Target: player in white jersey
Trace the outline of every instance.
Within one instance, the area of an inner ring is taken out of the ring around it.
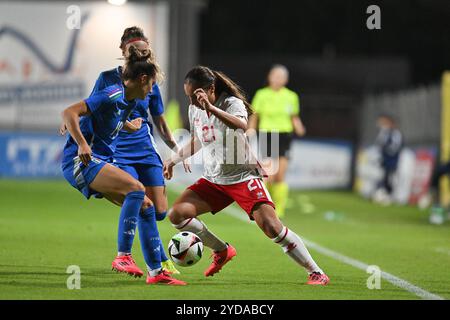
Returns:
[[[203,148],[203,158],[204,170],[203,177],[183,192],[169,211],[169,217],[174,227],[181,231],[189,231],[198,235],[206,246],[214,251],[212,263],[205,272],[205,276],[211,276],[220,271],[222,267],[236,255],[234,247],[220,239],[208,229],[206,225],[196,217],[207,212],[215,214],[236,201],[246,212],[251,220],[254,220],[264,233],[282,248],[293,260],[306,269],[309,275],[307,283],[315,285],[326,285],[330,280],[312,258],[304,244],[298,235],[283,225],[276,215],[275,207],[263,182],[259,164],[250,152],[245,134],[251,107],[238,86],[224,74],[199,65],[192,69],[185,77],[184,90],[190,100],[189,115],[192,136],[191,142],[164,164],[164,174],[167,179],[172,178],[174,166]]]

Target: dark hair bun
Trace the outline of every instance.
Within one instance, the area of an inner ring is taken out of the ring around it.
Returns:
[[[132,63],[140,61],[145,61],[151,58],[152,54],[150,49],[139,50],[136,46],[132,45],[130,45],[128,49],[128,53],[127,57],[126,57],[129,62]]]

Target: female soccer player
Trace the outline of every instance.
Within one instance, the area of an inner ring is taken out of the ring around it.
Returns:
[[[299,117],[299,98],[296,93],[286,88],[289,78],[289,73],[286,67],[278,64],[272,67],[267,77],[268,81],[268,86],[257,91],[252,101],[252,105],[255,112],[251,117],[249,123],[249,127],[255,129],[258,127],[259,131],[260,141],[266,141],[262,139],[263,134],[267,136],[267,146],[268,156],[272,158],[276,163],[275,165],[278,169],[274,175],[270,175],[267,181],[268,190],[272,195],[277,208],[277,213],[280,218],[284,218],[286,205],[288,198],[288,186],[285,182],[285,175],[288,167],[289,153],[290,146],[293,138],[293,133],[302,137],[305,133],[305,129],[302,122]],[[271,154],[272,132],[279,133],[279,154]]]
[[[143,184],[146,190],[146,196],[151,200],[156,213],[156,220],[161,220],[165,218],[168,205],[166,196],[161,159],[157,151],[153,137],[153,128],[148,119],[150,111],[152,119],[162,138],[168,147],[176,151],[178,147],[164,118],[164,108],[158,84],[155,83],[152,88],[152,92],[145,98],[144,103],[139,103],[130,115],[131,119],[142,118],[143,124],[137,132],[120,131],[117,140],[117,144],[114,155],[114,164],[128,173]],[[131,251],[135,233],[136,223],[130,224],[120,218],[119,223],[118,246],[118,253],[112,264],[113,270],[139,276],[143,274],[132,258]],[[121,39],[120,48],[126,61],[128,49],[131,45],[141,50],[149,51],[151,61],[156,64],[154,55],[149,45],[148,40],[141,28],[135,26],[125,29]],[[92,95],[110,85],[121,83],[122,65],[118,67],[101,73],[98,78],[93,89]],[[159,251],[154,252],[154,256],[160,254],[163,268],[170,273],[179,273],[165,252],[162,242]],[[189,166],[183,162],[186,171],[190,170]],[[142,220],[139,217],[137,224]]]
[[[162,169],[162,161],[157,151],[153,137],[153,129],[148,119],[150,111],[153,121],[163,140],[169,148],[178,151],[178,146],[169,129],[164,118],[164,109],[159,86],[155,83],[150,94],[145,99],[145,103],[139,104],[130,115],[130,119],[143,118],[143,125],[137,132],[120,131],[114,156],[114,164],[138,180],[144,185],[147,197],[152,201],[156,219],[161,221],[165,218],[168,205],[165,189],[165,184]],[[124,234],[119,234],[118,254],[112,263],[113,270],[139,275],[143,274],[134,262],[131,255],[131,250],[135,232],[135,224],[127,224],[125,220],[119,220],[119,230],[124,230]],[[127,59],[127,49],[131,44],[141,50],[147,50],[151,55],[152,62],[156,64],[154,56],[142,29],[138,27],[131,27],[124,30],[121,40],[120,46],[124,58]],[[96,82],[93,92],[94,93],[110,85],[121,82],[122,66],[101,73]],[[179,273],[165,253],[164,247],[161,242],[160,251],[163,268],[170,273]],[[186,170],[190,170],[188,166],[184,164]],[[140,218],[137,224],[140,225]]]
[[[111,85],[92,95],[88,98],[65,109],[62,114],[64,123],[70,133],[64,148],[62,167],[64,176],[69,183],[89,199],[91,195],[100,194],[112,202],[122,205],[120,220],[125,222],[125,226],[135,225],[140,215],[140,238],[145,260],[149,268],[147,283],[162,283],[180,285],[184,285],[184,282],[171,278],[169,274],[161,268],[161,260],[151,254],[159,250],[160,241],[154,216],[154,210],[149,199],[145,195],[145,188],[140,182],[124,171],[111,164],[116,146],[118,133],[124,128],[131,132],[137,132],[141,127],[143,119],[139,118],[127,122],[130,115],[147,96],[152,90],[153,84],[159,75],[159,68],[151,61],[149,52],[141,51],[132,45],[128,49],[128,56],[127,63],[121,75],[123,83]],[[119,235],[125,234],[123,226],[119,226]]]
[[[308,284],[326,285],[330,280],[314,261],[299,236],[282,224],[276,214],[274,205],[264,185],[261,175],[257,169],[257,165],[248,160],[252,157],[241,156],[247,154],[247,145],[239,142],[246,141],[245,133],[248,117],[251,112],[250,105],[237,85],[222,73],[200,66],[189,71],[185,78],[184,89],[190,100],[189,113],[192,137],[191,142],[164,164],[164,175],[169,180],[173,174],[173,167],[182,160],[192,155],[201,148],[203,148],[204,173],[202,178],[183,192],[169,211],[169,218],[175,228],[181,231],[189,231],[198,235],[206,245],[214,251],[212,263],[205,272],[205,276],[211,276],[220,271],[223,266],[236,255],[236,250],[211,232],[204,223],[196,218],[200,215],[208,212],[217,213],[235,201],[245,210],[251,220],[255,220],[263,232],[276,243],[296,262],[305,268],[309,274]],[[235,143],[230,143],[231,138]]]

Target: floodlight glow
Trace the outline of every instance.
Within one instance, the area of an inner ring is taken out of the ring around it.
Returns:
[[[109,4],[110,4],[118,6],[124,5],[127,1],[128,0],[107,0]]]

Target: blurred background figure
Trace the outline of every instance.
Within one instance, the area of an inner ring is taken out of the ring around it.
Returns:
[[[260,150],[267,150],[263,156],[269,157],[276,163],[272,163],[271,167],[279,168],[274,174],[270,176],[266,182],[270,193],[277,208],[277,213],[280,218],[284,217],[289,191],[285,178],[286,171],[288,167],[289,151],[294,134],[298,136],[302,136],[306,133],[305,128],[299,116],[299,98],[297,94],[286,87],[289,80],[289,73],[287,67],[276,63],[270,70],[267,77],[267,86],[256,91],[252,103],[254,109],[254,113],[251,118],[249,127],[253,129],[257,129],[260,143]],[[278,154],[271,154],[272,144],[279,142]],[[262,146],[263,142],[267,142],[265,146]],[[280,141],[276,141],[278,137]]]
[[[375,143],[378,148],[379,148],[381,156],[381,162],[380,164],[383,170],[383,177],[378,186],[378,188],[374,195],[373,201],[387,205],[391,204],[392,200],[393,182],[395,174],[396,173],[401,152],[403,147],[403,137],[401,132],[398,128],[395,120],[392,116],[385,114],[380,114],[377,120],[377,126],[379,130]]]
[[[450,175],[450,162],[445,162],[441,163],[437,163],[432,175],[429,191],[423,198],[421,198],[418,204],[420,209],[425,209],[431,206],[430,211],[430,222],[436,224],[441,224],[446,220],[444,219],[450,218],[450,213],[448,213],[448,206],[441,203],[439,188],[439,184],[442,177]]]

